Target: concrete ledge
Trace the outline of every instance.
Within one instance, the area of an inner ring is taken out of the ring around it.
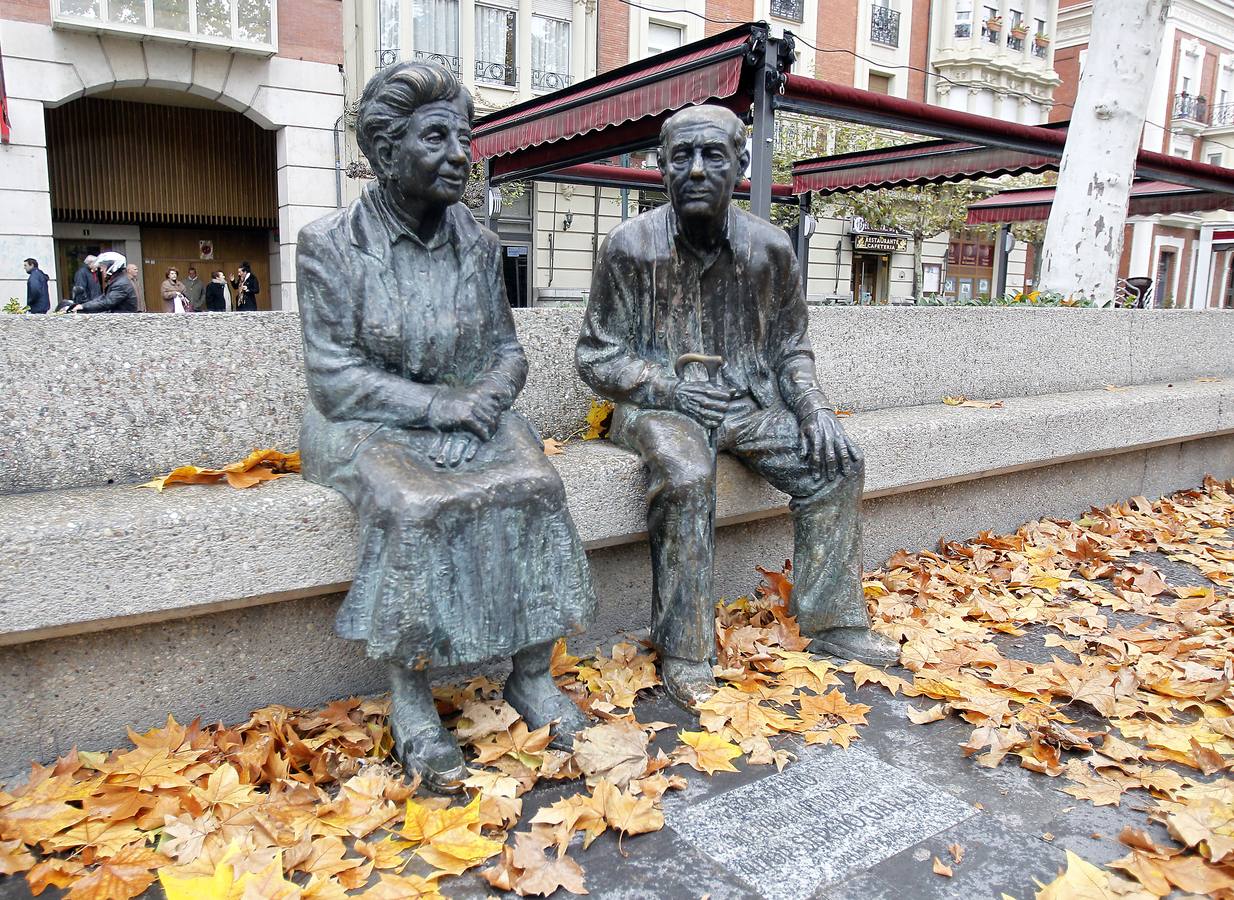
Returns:
[[[331,623],[340,598],[336,594],[272,603],[134,627],[122,627],[11,646],[0,653],[0,781],[21,776],[33,758],[46,763],[73,747],[106,750],[124,739],[128,724],[140,731],[161,724],[170,712],[180,720],[243,722],[251,709],[271,703],[312,705],[352,694],[386,690],[386,671],[364,657],[362,644],[336,638]],[[863,509],[867,569],[877,567],[895,548],[933,548],[940,537],[964,539],[986,528],[1002,533],[1039,517],[1075,517],[1091,504],[1103,505],[1138,495],[1153,497],[1199,483],[1205,474],[1234,475],[1234,434],[972,480],[868,500]],[[647,626],[649,614],[649,562],[645,542],[593,550],[589,555],[600,597],[599,618],[587,634],[570,638],[575,653],[607,645],[618,635]],[[791,553],[791,526],[786,516],[720,528],[717,544],[717,595],[732,597],[751,590],[758,580],[755,565],[776,565]],[[272,558],[282,549],[273,543],[265,551]],[[213,572],[201,580],[208,588]]]
[[[0,441],[0,491],[31,491],[141,481],[181,464],[218,465],[237,459],[256,446],[296,447],[305,396],[299,318],[294,312],[188,316],[0,316],[0,371],[14,373],[0,393],[0,419],[19,440]],[[1234,313],[1224,310],[1102,310],[1074,309],[829,307],[811,309],[811,336],[817,352],[820,382],[840,407],[860,411],[933,404],[948,394],[995,399],[1194,379],[1199,376],[1234,376]],[[582,314],[577,309],[515,310],[516,322],[531,365],[530,379],[518,405],[546,435],[562,437],[579,429],[593,394],[574,373],[573,350]],[[37,377],[24,377],[37,359]]]
[[[199,486],[173,488],[161,495],[127,485],[0,496],[0,645],[195,615],[342,590],[354,568],[355,522],[340,495],[293,477],[249,491]],[[1008,399],[1003,409],[970,409],[939,404],[864,412],[847,420],[847,427],[867,451],[867,497],[876,498],[1083,459],[1234,433],[1234,380],[1155,385]],[[645,486],[636,458],[610,444],[571,444],[565,454],[553,458],[566,484],[572,513],[590,550],[635,542],[644,538]],[[784,514],[787,499],[725,456],[719,475],[718,522],[728,525]]]

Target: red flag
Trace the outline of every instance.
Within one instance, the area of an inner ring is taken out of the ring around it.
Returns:
[[[3,57],[2,50],[0,50],[0,143],[6,144],[10,142],[11,121],[9,116],[7,96],[5,85],[3,66]]]

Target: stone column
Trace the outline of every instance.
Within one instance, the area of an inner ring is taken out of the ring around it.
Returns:
[[[532,58],[531,50],[532,46],[531,34],[532,20],[532,0],[519,0],[517,18],[517,46],[516,50],[517,80],[520,101],[528,98],[532,95],[531,80]]]
[[[464,2],[459,5],[459,30],[460,76],[463,84],[474,94],[475,88],[476,52],[475,21],[475,8],[474,3]]]
[[[587,0],[573,0],[571,8],[572,13],[570,33],[570,48],[571,52],[570,73],[572,84],[586,78],[587,22]]]
[[[1216,224],[1203,224],[1199,233],[1197,254],[1193,270],[1193,289],[1187,299],[1190,307],[1203,309],[1209,307],[1212,282],[1213,240]]]

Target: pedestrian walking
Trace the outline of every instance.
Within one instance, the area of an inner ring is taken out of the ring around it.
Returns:
[[[195,267],[190,267],[187,271],[187,277],[184,282],[184,292],[194,312],[200,312],[205,310],[205,294],[206,286],[204,282],[199,279]]]
[[[48,286],[48,276],[39,267],[37,259],[33,258],[26,258],[23,263],[24,268],[28,276],[27,285],[27,300],[26,305],[30,313],[45,314],[49,312],[51,307]]]
[[[104,293],[99,297],[74,306],[71,311],[76,313],[131,312],[135,313],[139,311],[138,295],[130,273],[136,266],[126,265],[125,256],[113,251],[108,251],[98,257],[97,264],[104,281]]]
[[[209,312],[224,312],[228,310],[230,296],[226,279],[222,270],[211,273],[211,282],[205,286],[205,309]]]
[[[232,284],[236,297],[236,311],[257,311],[256,297],[260,291],[260,286],[257,277],[252,273],[249,262],[245,261],[241,263]]]
[[[192,308],[184,292],[184,284],[179,280],[177,268],[169,268],[165,273],[165,279],[160,288],[161,295],[164,303],[164,311],[170,313],[184,313],[191,312]]]

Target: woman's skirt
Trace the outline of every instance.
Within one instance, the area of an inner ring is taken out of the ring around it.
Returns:
[[[356,577],[335,621],[340,637],[366,641],[368,657],[413,666],[447,666],[480,663],[581,630],[594,617],[595,599],[585,554],[568,512],[562,481],[543,453],[540,440],[520,414],[507,412],[495,437],[482,444],[474,459],[453,469],[436,466],[429,455],[440,439],[439,433],[381,427],[360,444],[350,461],[319,479],[341,491],[358,511],[361,533]]]

